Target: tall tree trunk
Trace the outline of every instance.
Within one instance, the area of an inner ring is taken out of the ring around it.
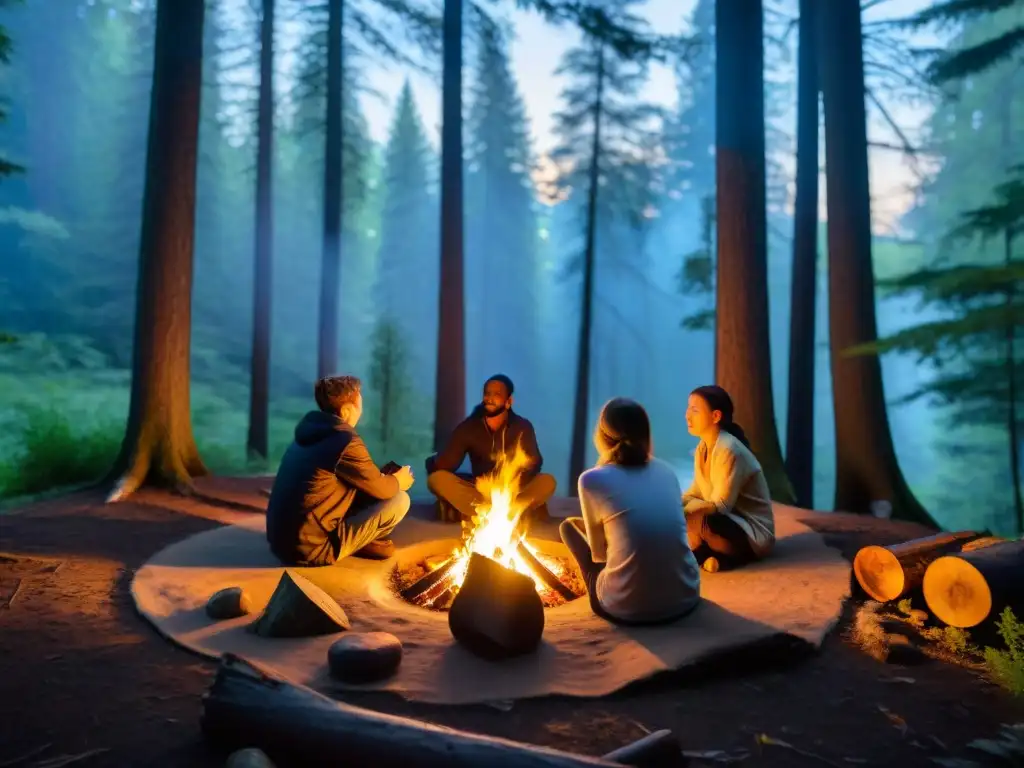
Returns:
[[[274,98],[273,93],[274,0],[263,0],[260,39],[260,76],[258,110],[258,145],[257,150],[255,266],[249,428],[247,445],[250,456],[268,457],[268,444],[269,365],[271,341],[271,303],[273,216],[272,193],[272,162]]]
[[[796,195],[795,200],[790,329],[786,456],[786,467],[798,505],[813,509],[814,451],[814,424],[816,305],[818,216],[819,130],[816,11],[818,0],[800,0],[799,20]]]
[[[1009,448],[1009,457],[1016,523],[1018,536],[1024,537],[1024,497],[1022,499],[1020,461],[1017,391],[1015,352],[1015,325],[1012,320],[1007,323],[1006,335],[1007,403],[1007,417]],[[1009,267],[1013,261],[1012,256],[1014,237],[1014,231],[1009,227],[1003,232],[1005,264]],[[1006,304],[1009,315],[1015,302],[1015,291],[1012,285],[1007,290]]]
[[[819,5],[823,43],[829,54],[820,58],[823,95],[827,177],[829,311],[836,450],[836,509],[849,512],[868,513],[873,502],[890,502],[894,518],[935,525],[911,491],[899,467],[894,448],[883,389],[880,359],[874,355],[855,356],[845,353],[850,347],[877,340],[876,310],[872,257],[872,241],[860,0],[830,0]]]
[[[584,470],[588,429],[593,297],[596,254],[596,233],[597,203],[601,146],[601,131],[605,74],[605,45],[599,42],[593,122],[592,151],[589,171],[585,246],[576,378],[576,388],[570,462],[570,472],[568,494],[574,497],[578,492],[578,479]]]
[[[774,499],[792,503],[793,493],[785,471],[775,418],[771,376],[767,279],[767,242],[764,89],[763,10],[761,0],[718,0],[715,7],[716,37],[716,149],[717,217],[716,380],[734,399],[737,421],[742,425],[761,464]]]
[[[207,473],[194,442],[190,406],[190,350],[197,153],[202,71],[204,0],[158,0],[157,13],[136,310],[131,397],[125,438],[109,479],[115,483],[107,501],[120,501],[144,483],[190,491],[192,478]]]
[[[340,278],[343,181],[342,66],[342,41],[344,0],[328,0],[328,22],[325,150],[324,157],[323,220],[322,259],[318,348],[318,377],[324,377],[337,373]]]
[[[466,408],[464,298],[463,144],[462,129],[462,68],[463,0],[444,0],[443,84],[442,119],[440,285],[435,404],[434,450],[441,450],[455,427],[464,417]]]
[[[1018,387],[1016,376],[1015,332],[1016,328],[1012,312],[1016,299],[1016,292],[1012,282],[1008,285],[1005,301],[1008,317],[1005,340],[1005,363],[1007,375],[1007,419],[1010,472],[1013,495],[1016,527],[1018,536],[1024,536],[1024,500],[1021,487],[1020,452],[1017,393]],[[1009,169],[1014,164],[1013,119],[1013,100],[1003,97],[1002,102],[1001,148],[1004,168]],[[1012,224],[1005,228],[1003,234],[1004,262],[1007,267],[1012,266],[1015,228]],[[1018,70],[1010,75],[1007,93],[1015,93]]]

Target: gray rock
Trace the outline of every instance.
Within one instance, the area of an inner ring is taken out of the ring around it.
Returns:
[[[255,748],[246,748],[234,752],[229,756],[225,764],[225,768],[275,768],[274,764],[264,752]]]
[[[394,674],[400,664],[402,656],[402,643],[396,636],[385,632],[368,632],[364,633],[349,633],[332,644],[328,652],[328,662],[331,674],[340,680],[351,683],[368,683],[387,678]]]
[[[240,587],[235,586],[219,590],[210,597],[206,605],[206,613],[213,620],[225,620],[239,617],[250,613],[251,601],[247,593]]]

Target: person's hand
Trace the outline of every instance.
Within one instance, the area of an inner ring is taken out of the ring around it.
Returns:
[[[393,476],[398,480],[400,490],[407,491],[414,484],[414,476],[410,466],[406,465],[395,471]]]

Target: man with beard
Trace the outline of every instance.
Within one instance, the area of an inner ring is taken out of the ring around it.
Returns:
[[[456,427],[446,447],[426,460],[427,486],[437,499],[441,518],[448,520],[447,508],[453,510],[465,521],[473,517],[475,507],[485,501],[474,485],[476,479],[493,472],[501,455],[511,458],[519,445],[529,460],[521,475],[518,501],[527,504],[523,515],[528,521],[547,518],[546,502],[555,493],[556,481],[552,475],[541,473],[543,459],[538,447],[534,428],[530,421],[512,411],[514,385],[510,378],[498,373],[485,382],[482,401],[465,420]],[[456,473],[468,453],[470,459],[471,474]]]

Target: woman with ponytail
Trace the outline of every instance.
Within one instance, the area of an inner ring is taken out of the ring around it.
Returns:
[[[714,572],[722,568],[734,568],[767,556],[775,544],[774,518],[768,486],[761,467],[741,427],[733,421],[733,402],[726,390],[714,385],[700,386],[690,394],[686,416],[689,433],[701,439],[695,453],[694,482],[682,497],[687,525],[689,544],[705,571]]]
[[[582,516],[567,519],[560,525],[561,538],[575,558],[586,584],[593,612],[606,620],[621,624],[654,624],[671,622],[689,613],[700,602],[699,568],[687,541],[686,521],[679,504],[681,489],[674,468],[652,456],[651,431],[648,415],[640,404],[621,397],[604,404],[593,438],[599,457],[597,466],[582,473],[577,484]]]

